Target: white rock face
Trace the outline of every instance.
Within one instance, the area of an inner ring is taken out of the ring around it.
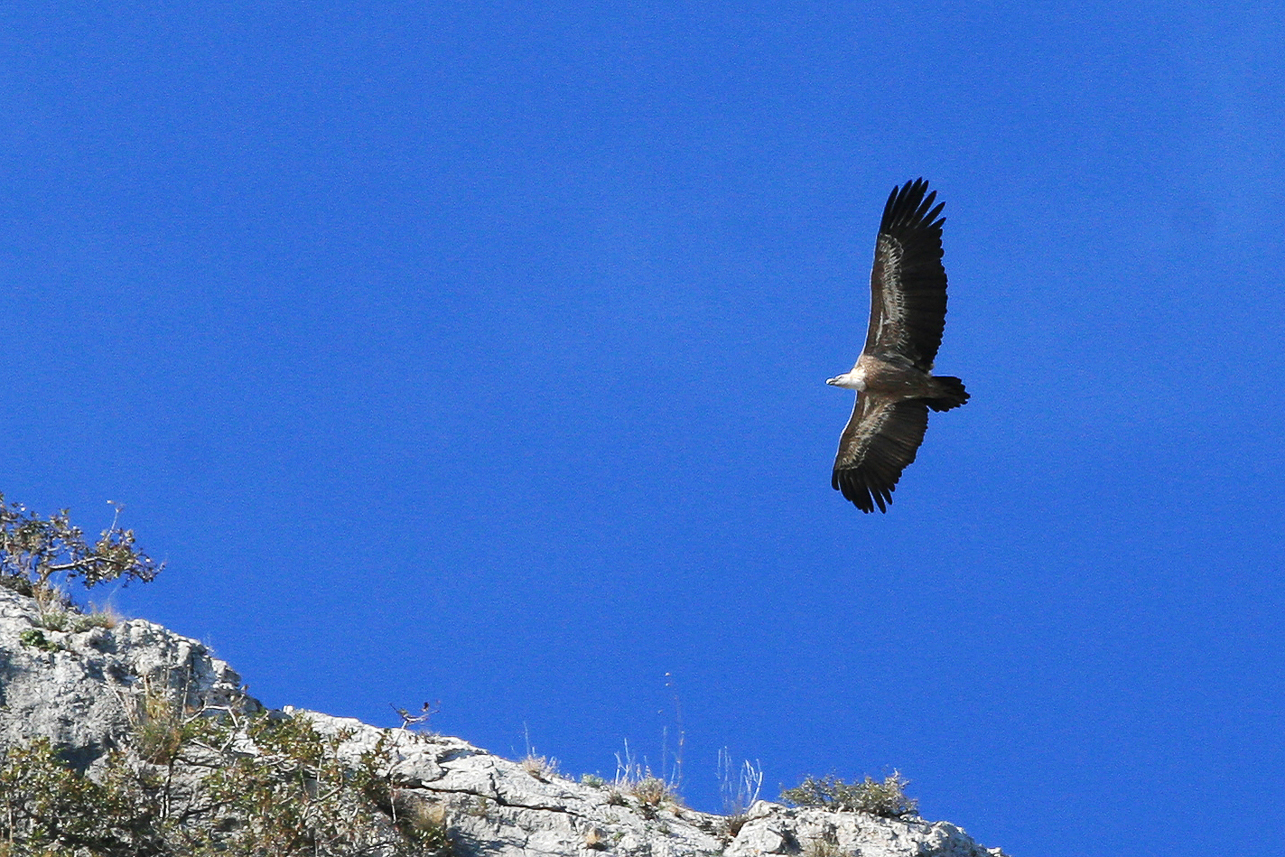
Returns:
[[[112,629],[98,627],[79,632],[49,630],[40,626],[40,611],[32,599],[0,587],[0,745],[6,746],[35,737],[45,737],[64,749],[64,755],[76,766],[85,770],[115,745],[129,725],[130,704],[146,685],[184,693],[190,705],[248,705],[251,710],[262,707],[244,695],[239,676],[224,662],[213,657],[204,645],[141,619],[122,621]]]
[[[285,713],[306,715],[321,734],[343,736],[339,756],[354,761],[383,738],[391,753],[393,781],[404,802],[443,807],[457,853],[511,857],[578,857],[600,854],[628,857],[669,857],[785,855],[858,855],[862,857],[1004,857],[999,849],[985,849],[951,823],[881,819],[868,815],[786,807],[763,801],[754,804],[738,829],[723,817],[694,811],[668,800],[652,805],[609,783],[597,786],[575,782],[540,768],[500,758],[456,738],[370,726],[354,720],[286,708]],[[0,588],[0,747],[42,736],[65,748],[68,759],[93,775],[96,762],[128,732],[133,707],[146,686],[184,694],[189,706],[255,711],[262,707],[243,692],[239,676],[200,643],[139,619],[76,633],[40,629],[39,612],[31,599]]]
[[[1002,850],[981,847],[959,828],[945,822],[905,821],[879,818],[859,813],[840,813],[817,809],[788,808],[760,800],[748,813],[748,820],[736,838],[723,853],[729,857],[747,857],[765,854],[785,854],[818,849],[813,843],[824,843],[836,849],[828,853],[867,855],[932,855],[936,857],[1002,857]]]

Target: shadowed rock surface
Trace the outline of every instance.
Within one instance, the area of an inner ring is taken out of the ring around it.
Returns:
[[[862,857],[1002,857],[1002,851],[977,845],[966,833],[950,823],[884,819],[869,815],[757,802],[737,824],[722,816],[694,811],[669,798],[635,796],[626,784],[574,782],[538,765],[509,761],[455,738],[400,729],[381,729],[355,720],[286,708],[276,716],[305,716],[320,735],[334,738],[337,757],[355,766],[378,750],[392,794],[387,810],[390,831],[397,814],[428,806],[438,809],[450,832],[450,853],[517,857],[521,855],[726,855],[732,857],[772,854],[855,855]],[[144,694],[162,692],[181,702],[186,710],[253,714],[263,707],[244,692],[239,675],[200,643],[143,620],[121,620],[112,627],[92,627],[77,631],[77,614],[69,614],[63,631],[51,630],[34,599],[0,588],[0,746],[7,748],[41,737],[50,739],[74,767],[94,778],[112,749],[128,750]],[[200,777],[200,771],[180,771],[179,776]]]

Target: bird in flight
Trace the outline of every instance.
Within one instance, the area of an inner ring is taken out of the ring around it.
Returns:
[[[921,178],[891,190],[877,236],[871,282],[871,311],[865,346],[851,371],[827,380],[827,384],[858,391],[854,410],[840,438],[831,485],[864,512],[885,511],[902,472],[914,460],[927,428],[928,410],[945,411],[963,405],[970,397],[959,377],[931,375],[943,333],[947,304],[947,278],[942,262],[942,204],[933,205],[937,192],[927,193],[928,183]]]

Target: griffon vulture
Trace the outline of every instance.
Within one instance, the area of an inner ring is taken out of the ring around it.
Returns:
[[[894,188],[887,201],[877,237],[871,281],[871,312],[864,349],[850,372],[827,380],[828,384],[858,391],[854,411],[841,436],[832,474],[832,486],[864,512],[885,511],[902,472],[914,460],[927,428],[928,410],[945,411],[962,405],[970,398],[959,378],[930,374],[942,337],[947,306],[947,279],[942,263],[942,203],[932,207],[937,192],[927,193],[928,182],[919,179]]]

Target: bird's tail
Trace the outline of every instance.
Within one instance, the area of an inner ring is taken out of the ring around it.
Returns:
[[[935,383],[936,391],[939,395],[926,400],[929,407],[935,411],[946,411],[964,404],[970,397],[963,384],[959,378],[951,376],[936,376],[932,379]]]

